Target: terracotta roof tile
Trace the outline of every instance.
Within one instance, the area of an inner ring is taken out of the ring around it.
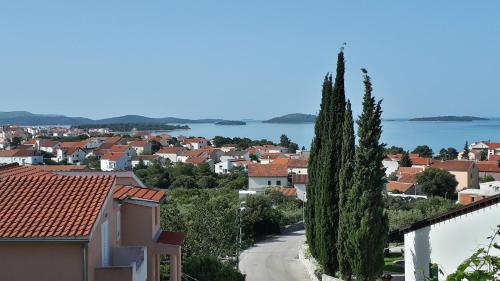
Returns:
[[[159,203],[164,199],[165,193],[162,191],[146,188],[135,187],[129,186],[117,185],[114,191],[113,195],[114,199],[120,200],[124,200],[128,198],[136,199],[140,199],[152,201]]]
[[[279,192],[283,194],[284,196],[289,197],[296,197],[297,195],[296,189],[295,188],[285,187],[277,187],[270,189],[275,192]]]
[[[500,166],[499,162],[493,161],[479,161],[478,160],[477,165],[479,172],[487,172],[500,173]]]
[[[386,186],[388,192],[398,191],[403,193],[408,191],[408,190],[414,186],[414,184],[412,183],[407,183],[395,181],[389,181]]]
[[[426,157],[414,156],[412,153],[410,156],[410,159],[413,165],[422,165],[426,166],[431,164],[433,161],[433,159],[431,158]]]
[[[182,147],[172,147],[168,146],[170,147],[162,147],[158,152],[157,150],[156,154],[178,154],[186,148]]]
[[[183,242],[186,235],[182,232],[176,232],[162,231],[159,236],[157,240],[158,243],[181,246]]]
[[[449,171],[467,171],[474,165],[474,161],[462,160],[448,160],[446,161],[437,161],[432,164],[431,167],[436,168],[443,169]]]
[[[34,238],[49,237],[54,238],[80,236],[88,236],[98,216],[107,195],[114,184],[115,178],[110,176],[90,177],[79,177],[55,176],[48,177],[31,176],[25,177],[7,177],[0,180],[0,238]]]
[[[307,184],[308,182],[308,175],[306,174],[295,174],[293,175],[292,176],[292,184]]]
[[[288,170],[286,166],[285,165],[275,164],[254,164],[248,166],[248,175],[251,177],[284,177],[288,176]]]

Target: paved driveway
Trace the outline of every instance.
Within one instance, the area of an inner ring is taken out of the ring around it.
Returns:
[[[246,281],[309,281],[308,275],[304,266],[298,259],[298,248],[305,240],[304,230],[288,232],[277,236],[274,236],[264,241],[258,243],[254,246],[246,250],[241,254],[239,268],[246,276]]]

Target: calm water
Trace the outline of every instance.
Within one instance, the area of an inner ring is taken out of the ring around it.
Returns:
[[[466,122],[421,122],[399,121],[383,121],[383,130],[382,141],[390,146],[393,145],[400,146],[409,150],[420,144],[428,144],[435,152],[444,147],[454,147],[458,149],[462,149],[466,140],[470,142],[478,140],[492,140],[500,141],[500,119],[491,119],[493,120]],[[189,124],[191,130],[184,130],[174,131],[169,134],[175,136],[179,135],[213,137],[218,135],[229,137],[247,137],[253,139],[266,139],[278,142],[281,134],[287,134],[290,139],[302,146],[309,147],[313,138],[314,130],[314,124],[273,124],[257,122],[247,122],[246,126],[220,126],[212,124]]]

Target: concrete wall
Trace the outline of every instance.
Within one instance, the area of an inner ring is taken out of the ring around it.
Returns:
[[[278,186],[277,181],[281,181],[281,185],[279,186],[287,186],[288,178],[286,177],[249,177],[248,182],[249,180],[249,184],[248,189],[251,190],[258,190],[263,189],[268,186]],[[268,181],[272,181],[270,185]]]
[[[83,279],[83,275],[82,244],[73,243],[59,244],[37,244],[26,243],[22,244],[0,244],[0,280],[19,281],[33,280],[40,281],[69,280],[79,281]]]
[[[500,214],[500,204],[496,204],[461,216],[408,233],[404,235],[405,245],[405,280],[410,281],[419,280],[424,280],[424,276],[429,276],[429,263],[437,263],[444,274],[439,276],[439,280],[445,280],[446,276],[454,272],[460,263],[471,256],[478,248],[483,247],[490,241],[486,238],[492,235],[499,222]],[[500,251],[494,250],[489,254],[496,255],[500,255]]]

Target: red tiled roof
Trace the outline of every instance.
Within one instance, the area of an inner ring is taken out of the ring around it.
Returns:
[[[0,150],[0,157],[22,157],[37,156],[38,154],[37,152],[33,150],[19,149],[13,149],[11,150]]]
[[[403,173],[398,180],[399,182],[406,183],[416,183],[416,175],[418,174],[404,173]]]
[[[188,138],[190,139],[186,139],[182,142],[185,144],[196,143],[207,141],[205,138]]]
[[[198,157],[204,154],[205,153],[207,152],[205,151],[204,151],[200,149],[201,150],[189,150],[184,152],[183,155],[189,157]]]
[[[416,174],[421,172],[425,169],[421,167],[399,167],[397,174]]]
[[[496,161],[500,162],[500,155],[490,155],[488,159],[488,161]]]
[[[285,165],[275,164],[254,164],[248,166],[248,175],[251,177],[287,177],[288,175],[288,170],[286,166]]]
[[[395,181],[389,181],[386,186],[388,192],[398,191],[404,193],[414,186],[414,184],[412,183],[407,183]]]
[[[261,154],[259,158],[262,159],[271,159],[286,158],[283,154],[279,153],[265,153]]]
[[[36,176],[53,176],[53,174],[39,168],[40,166],[21,166],[17,163],[12,163],[14,164],[9,164],[1,166],[0,164],[0,178],[5,177],[15,177]]]
[[[199,156],[194,156],[196,157],[190,157],[186,159],[185,163],[196,164],[200,164],[206,162],[207,158]]]
[[[306,174],[295,174],[293,175],[292,176],[292,184],[307,184],[308,182],[308,175]]]
[[[63,142],[60,144],[60,148],[78,147],[81,148],[85,147],[88,143],[88,141],[78,141],[76,142]]]
[[[111,143],[115,144],[119,142],[120,142],[121,138],[120,136],[116,136],[112,137],[107,137],[103,138],[104,143]]]
[[[149,161],[155,160],[160,158],[160,156],[156,155],[135,155],[137,156],[133,156],[132,159],[134,161],[146,160]]]
[[[23,145],[35,145],[36,143],[36,139],[32,139],[28,140],[24,142],[23,141]]]
[[[165,196],[165,192],[152,189],[129,186],[120,185],[116,185],[113,195],[114,199],[119,200],[124,200],[128,198],[135,199],[140,199],[144,200],[153,201],[157,203],[161,202]]]
[[[162,231],[159,236],[157,240],[158,243],[181,246],[183,242],[186,235],[182,232],[178,232]]]
[[[424,157],[414,156],[410,156],[410,159],[413,165],[429,165],[433,162],[432,158]],[[413,155],[412,153],[411,155]]]
[[[0,180],[0,238],[43,238],[80,237],[89,236],[107,196],[114,183],[115,178],[110,176],[92,177],[81,177],[53,176],[51,177],[8,177]]]
[[[142,140],[138,141],[133,141],[129,143],[130,146],[135,147],[145,147],[149,142],[147,141]]]
[[[78,171],[89,170],[86,165],[36,165],[38,166],[33,166],[33,168],[45,171],[52,171],[56,172],[61,171]]]
[[[172,146],[174,147],[172,147],[168,146],[170,147],[164,147],[160,148],[160,150],[155,153],[159,154],[177,154],[185,148],[181,147]]]
[[[121,152],[121,153],[125,152],[131,148],[129,145],[113,145],[110,149],[111,152]]]
[[[275,192],[279,192],[283,194],[284,196],[289,197],[296,197],[297,195],[296,189],[295,188],[285,187],[277,187],[270,189]]]
[[[449,171],[467,171],[474,165],[474,161],[460,160],[449,160],[445,161],[440,161],[434,162],[430,167],[437,168]]]
[[[489,149],[500,149],[500,142],[489,142],[491,143],[487,143]]]
[[[101,158],[101,159],[106,160],[116,161],[125,156],[125,154],[121,152],[106,152]]]
[[[487,172],[500,173],[500,166],[498,162],[494,161],[479,161],[478,160],[477,165],[479,172]]]
[[[72,154],[78,150],[80,149],[81,151],[81,148],[79,147],[69,147],[61,149],[67,154],[71,155]]]
[[[102,143],[99,147],[99,149],[108,150],[112,148],[115,144],[113,143]]]

